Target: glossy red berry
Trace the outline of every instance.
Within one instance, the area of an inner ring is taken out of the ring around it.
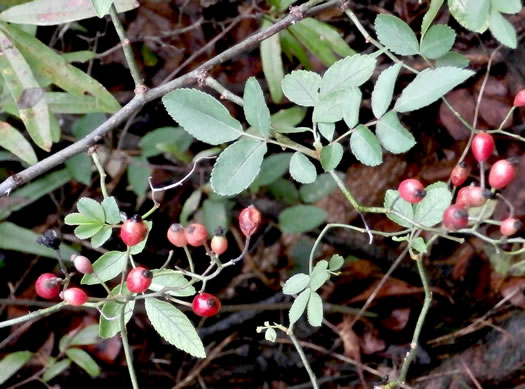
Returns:
[[[199,223],[193,223],[186,227],[184,230],[185,237],[189,245],[196,247],[202,246],[206,242],[208,234],[207,230],[205,226]]]
[[[178,247],[182,247],[186,246],[188,242],[187,242],[183,226],[182,225],[177,223],[173,223],[169,228],[167,233],[167,237],[170,242],[175,246]]]
[[[147,290],[151,284],[153,276],[152,272],[144,267],[139,266],[129,271],[126,281],[126,285],[129,291],[133,293],[141,293]]]
[[[224,236],[218,235],[214,235],[211,241],[211,247],[212,251],[218,255],[222,254],[227,250],[228,246],[228,241],[226,237]]]
[[[250,206],[242,210],[239,216],[239,226],[243,234],[247,237],[249,237],[255,233],[259,227],[261,223],[262,217],[261,213],[252,204]]]
[[[468,214],[463,206],[454,204],[447,208],[444,212],[443,219],[443,224],[446,229],[454,231],[463,228],[467,226],[468,222]]]
[[[471,207],[479,207],[485,204],[487,199],[484,195],[484,190],[480,188],[482,187],[476,186],[472,186],[467,195],[467,205]]]
[[[218,313],[221,307],[221,303],[219,299],[215,296],[208,293],[201,293],[196,295],[193,301],[192,305],[193,311],[196,315],[204,317],[208,317],[213,316]]]
[[[513,105],[516,107],[521,107],[525,106],[525,89],[522,89],[516,94]]]
[[[465,182],[468,177],[469,173],[469,169],[465,162],[463,160],[461,163],[455,166],[451,173],[451,178],[450,176],[451,181],[454,186],[460,186]]]
[[[469,195],[472,188],[471,186],[467,186],[460,189],[457,194],[455,204],[459,206],[463,206],[464,207],[469,205]]]
[[[400,183],[398,188],[399,194],[404,200],[410,203],[417,203],[421,201],[425,197],[426,193],[422,184],[419,180],[415,179],[406,179]]]
[[[56,277],[54,274],[48,273],[44,273],[39,276],[35,284],[35,287],[37,295],[43,298],[48,299],[52,299],[58,296],[60,292],[61,288],[61,279]]]
[[[473,155],[478,162],[482,162],[487,161],[492,154],[494,149],[494,140],[491,135],[484,132],[480,132],[474,136],[471,147]]]
[[[492,188],[497,189],[503,188],[509,184],[513,179],[515,174],[513,165],[509,161],[505,160],[498,160],[491,168],[489,174],[489,184]]]
[[[136,215],[131,218],[127,219],[123,224],[121,228],[120,235],[123,242],[128,246],[134,246],[142,241],[146,238],[148,232],[148,228],[139,215]]]
[[[85,274],[89,274],[93,273],[93,266],[91,262],[87,257],[79,255],[73,255],[71,258],[75,268],[79,273]]]
[[[521,221],[515,218],[508,218],[504,220],[503,220],[503,221],[500,227],[500,231],[502,235],[507,236],[511,236],[515,234],[521,229],[522,225],[523,225]]]
[[[81,306],[87,302],[87,295],[83,290],[79,288],[74,287],[72,288],[66,289],[63,293],[63,300],[67,303],[74,306]]]

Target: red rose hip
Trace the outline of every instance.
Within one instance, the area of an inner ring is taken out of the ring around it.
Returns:
[[[426,193],[422,184],[419,180],[413,179],[406,179],[400,183],[398,189],[400,196],[406,201],[410,203],[417,203],[421,201],[425,197]]]
[[[252,204],[250,206],[242,210],[239,216],[239,227],[244,235],[247,237],[249,237],[255,233],[259,227],[261,223],[262,217],[261,213]]]
[[[460,186],[465,182],[468,177],[469,173],[469,169],[465,162],[463,160],[461,163],[455,166],[451,173],[451,181],[454,186]]]
[[[193,301],[192,305],[193,311],[196,315],[204,317],[208,317],[213,316],[218,313],[221,307],[221,303],[219,299],[215,296],[211,294],[207,293],[201,293],[196,295]]]
[[[87,302],[87,295],[83,290],[79,288],[73,287],[74,288],[69,288],[64,291],[63,294],[63,300],[67,303],[74,306],[81,306]]]
[[[205,226],[199,223],[194,223],[187,226],[184,230],[184,234],[188,244],[194,247],[197,247],[201,246],[206,242],[208,234],[207,230]]]
[[[466,227],[468,223],[468,214],[463,206],[455,204],[450,206],[444,211],[443,220],[443,224],[446,229],[454,231]]]
[[[516,95],[513,104],[516,107],[521,107],[525,106],[525,89],[521,89]]]
[[[469,194],[472,188],[471,186],[467,186],[460,189],[457,194],[455,204],[459,206],[468,206],[469,204]]]
[[[54,274],[48,273],[42,273],[38,278],[35,284],[35,287],[37,295],[43,298],[48,299],[52,299],[58,296],[60,292],[61,288],[61,279],[56,277]]]
[[[151,284],[153,276],[152,272],[144,267],[139,266],[129,271],[126,281],[126,285],[129,291],[133,293],[141,293],[147,290]]]
[[[505,160],[498,160],[491,168],[489,174],[489,184],[492,188],[497,189],[501,189],[508,185],[514,178],[515,172],[513,165],[509,161]]]
[[[134,246],[142,241],[146,238],[148,231],[146,224],[142,220],[141,215],[134,215],[133,217],[126,220],[123,224],[121,228],[120,235],[123,242],[128,246]]]
[[[500,231],[502,235],[507,236],[511,236],[515,234],[520,230],[522,226],[522,222],[518,219],[509,217],[503,221],[500,227]]]
[[[484,195],[484,190],[480,188],[482,187],[476,186],[472,186],[470,190],[467,195],[467,205],[471,207],[479,207],[485,204],[487,199]]]
[[[482,162],[487,161],[492,154],[494,149],[494,140],[491,135],[484,132],[480,132],[474,136],[471,147],[473,155],[478,162]]]
[[[173,223],[169,228],[167,233],[167,237],[170,242],[175,246],[180,248],[186,246],[188,242],[187,242],[185,234],[184,229],[181,224],[175,223]]]

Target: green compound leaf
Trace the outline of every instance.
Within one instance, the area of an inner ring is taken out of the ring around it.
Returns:
[[[226,148],[219,156],[214,166],[211,177],[211,184],[214,191],[219,194],[226,196],[238,194],[250,185],[258,174],[265,155],[267,151],[266,143],[255,139],[248,138],[240,140]]]
[[[283,153],[273,154],[266,158],[262,163],[260,171],[253,184],[253,186],[266,186],[271,184],[288,172],[290,160],[293,154],[289,152],[285,152]]]
[[[28,351],[19,351],[6,355],[0,362],[0,384],[2,384],[6,381],[20,369],[31,357],[32,353]]]
[[[475,32],[482,33],[487,29],[488,25],[490,0],[448,0],[449,11],[458,22],[465,28]]]
[[[436,183],[426,188],[426,195],[421,202],[414,205],[414,220],[425,227],[431,227],[441,222],[442,220],[444,211],[451,203],[452,199],[452,195],[448,188],[442,185],[443,183],[436,185]]]
[[[271,123],[270,112],[266,104],[263,92],[258,82],[254,77],[250,77],[247,81],[245,85],[243,100],[244,100],[244,104],[243,108],[247,122],[257,130],[261,136],[268,138],[270,135],[270,127]]]
[[[112,337],[120,332],[120,321],[119,317],[122,313],[122,304],[114,302],[107,302],[102,306],[102,311],[106,317],[100,315],[99,328],[99,336],[104,339],[107,339]],[[124,320],[127,324],[132,317],[135,304],[135,300],[132,300],[125,304],[124,313]],[[121,285],[118,285],[111,290],[111,295],[114,296],[121,294],[121,287],[122,285],[122,296],[130,296],[131,294],[125,284]]]
[[[303,154],[299,152],[295,152],[291,158],[290,163],[290,173],[293,179],[300,183],[307,184],[314,182],[317,176],[316,168],[312,162]]]
[[[401,64],[395,64],[384,70],[378,78],[373,90],[371,102],[374,116],[378,119],[387,111],[391,103],[393,95],[396,80],[401,68]]]
[[[401,96],[396,103],[394,109],[399,112],[407,112],[419,109],[431,104],[473,75],[473,71],[451,67],[442,67],[435,69],[426,69],[418,74],[415,78],[403,91]],[[439,83],[435,82],[439,79]]]
[[[303,314],[307,306],[307,304],[311,294],[310,288],[307,288],[296,298],[291,307],[289,311],[289,318],[291,327]]]
[[[101,279],[103,281],[108,281],[114,278],[122,272],[127,261],[127,257],[126,252],[115,251],[111,251],[104,254],[97,260],[93,263],[93,268],[98,277],[97,278],[89,274],[85,274],[81,281],[81,284],[90,285],[99,284]]]
[[[490,30],[494,36],[500,43],[513,49],[516,49],[517,45],[517,34],[515,29],[509,21],[503,17],[503,15],[495,10],[491,10],[490,15],[489,22],[489,26]]]
[[[424,16],[423,18],[421,30],[421,37],[424,37],[425,34],[428,29],[435,18],[440,9],[444,2],[444,0],[431,0],[431,2],[428,10]]]
[[[398,118],[396,112],[391,111],[380,119],[376,126],[376,134],[382,146],[389,151],[396,154],[406,152],[416,144],[414,137],[401,123]]]
[[[392,214],[387,214],[387,217],[394,222],[399,225],[408,228],[413,226],[408,220],[414,220],[414,212],[411,204],[399,197],[399,192],[396,190],[387,190],[385,194],[384,207],[388,209],[391,209],[404,216],[407,220],[404,219]],[[395,200],[393,208],[391,207]]]
[[[281,50],[279,34],[275,34],[261,42],[260,49],[263,72],[268,83],[268,86],[272,100],[276,103],[280,102],[282,98],[281,82],[284,76],[284,69],[281,54]],[[270,27],[273,24],[269,21],[265,20],[262,24],[263,29]]]
[[[100,203],[90,198],[84,197],[77,202],[77,208],[79,212],[83,215],[88,217],[92,219],[98,220],[99,222],[104,223],[105,219],[105,215],[104,210]]]
[[[155,329],[166,341],[179,349],[199,358],[206,358],[206,353],[203,344],[190,320],[178,309],[172,305],[154,298],[149,298],[145,300],[146,311],[147,315],[152,325]]]
[[[414,55],[419,53],[419,44],[415,34],[408,24],[399,18],[392,15],[380,14],[375,18],[375,28],[379,41],[391,51],[400,55]]]
[[[282,88],[285,95],[289,100],[299,105],[308,107],[316,105],[319,97],[319,90],[321,83],[321,78],[317,73],[304,70],[296,70],[285,76],[282,82]]]
[[[344,262],[344,258],[341,256],[337,254],[336,254],[332,256],[329,261],[329,270],[334,272],[337,271],[343,266]]]
[[[107,240],[109,240],[112,234],[112,227],[110,226],[104,225],[97,233],[91,236],[91,245],[95,248],[101,247]]]
[[[37,163],[37,157],[31,145],[19,131],[6,122],[0,121],[0,146],[11,152],[14,155],[30,165]]]
[[[456,35],[455,31],[447,25],[434,25],[429,29],[427,33],[423,38],[421,44],[421,53],[425,58],[435,59],[439,58],[446,54],[452,47],[455,41]]]
[[[329,141],[331,141],[335,132],[335,123],[330,123],[318,122],[317,125],[319,132],[323,137]]]
[[[321,225],[326,219],[327,215],[324,210],[316,206],[300,205],[294,206],[286,209],[279,214],[279,223],[281,231],[287,233],[303,233],[314,229]]]
[[[342,97],[341,108],[345,124],[350,128],[354,127],[358,124],[359,120],[359,112],[362,98],[362,94],[359,88],[355,87],[344,90]]]
[[[323,147],[320,154],[320,159],[322,167],[326,171],[330,171],[335,169],[339,164],[342,158],[344,151],[342,145],[338,143],[334,143],[327,146]]]
[[[436,60],[435,63],[436,67],[451,67],[464,68],[469,65],[469,59],[461,54],[454,52],[449,52]]]
[[[309,285],[310,281],[310,276],[304,273],[300,273],[293,276],[287,280],[283,287],[283,294],[289,295],[293,295],[301,292]]]
[[[179,89],[165,95],[162,99],[164,106],[173,119],[179,123],[186,131],[199,140],[212,145],[216,145],[235,140],[243,133],[242,124],[232,117],[226,108],[218,100],[206,93],[193,89]]]
[[[522,7],[522,1],[520,0],[491,0],[491,3],[492,9],[498,11],[502,13],[513,14],[520,12],[520,11]]]
[[[341,106],[344,90],[338,90],[325,95],[322,95],[314,108],[312,119],[315,123],[319,122],[332,123],[336,122],[342,119],[343,117]]]
[[[42,377],[43,382],[48,382],[69,368],[71,364],[71,360],[69,359],[65,359],[55,363],[48,367]]]
[[[87,224],[87,223],[80,225],[79,224],[77,228],[75,228],[74,233],[79,239],[86,239],[90,238],[94,236],[101,231],[104,226],[104,224],[97,220],[93,220],[92,223]]]
[[[320,260],[315,266],[311,274],[310,279],[310,288],[312,292],[317,291],[327,281],[330,276],[327,270],[328,268],[328,261],[324,260]]]
[[[100,368],[93,358],[85,351],[81,349],[77,348],[68,348],[65,352],[68,357],[76,364],[89,374],[92,377],[96,377],[100,375]]]
[[[322,96],[327,95],[335,91],[353,87],[358,87],[368,80],[372,75],[376,65],[376,59],[367,55],[359,55],[357,54],[350,57],[343,58],[335,63],[327,69],[322,79],[320,92]]]
[[[101,205],[104,210],[106,223],[111,224],[119,224],[121,220],[120,219],[120,211],[115,199],[112,195],[102,201]]]
[[[362,163],[368,166],[376,166],[381,164],[383,160],[382,157],[382,150],[377,138],[371,130],[363,125],[359,125],[352,134],[350,138],[350,147],[355,157]]]
[[[307,312],[307,317],[309,324],[315,327],[319,327],[322,325],[323,315],[323,303],[321,298],[319,294],[315,292],[312,292],[308,301]]]

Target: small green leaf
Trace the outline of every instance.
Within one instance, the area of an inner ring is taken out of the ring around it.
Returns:
[[[428,29],[437,15],[440,9],[444,2],[444,0],[431,0],[428,10],[424,16],[423,18],[421,30],[421,37],[423,38]]]
[[[267,151],[266,143],[250,138],[240,140],[226,148],[218,158],[212,171],[211,180],[211,184],[214,191],[218,194],[226,196],[238,194],[249,186],[258,174],[264,157]]]
[[[268,328],[265,332],[265,340],[267,340],[271,342],[275,342],[277,335],[276,330],[272,328]]]
[[[92,162],[90,157],[83,153],[74,156],[65,161],[66,168],[74,179],[79,182],[87,186],[91,185],[92,167]]]
[[[14,155],[30,165],[36,164],[37,160],[36,155],[31,145],[19,131],[6,122],[0,121],[0,146],[11,152]]]
[[[95,9],[97,16],[100,18],[108,14],[112,4],[113,4],[113,0],[91,0]]]
[[[298,182],[306,184],[314,182],[317,176],[316,169],[313,163],[303,154],[299,152],[295,152],[291,158],[289,167],[291,176]]]
[[[306,18],[301,23],[309,29],[317,34],[321,43],[328,47],[337,54],[342,57],[351,56],[357,53],[352,49],[351,49],[341,35],[340,31],[329,24],[318,20],[314,18]]]
[[[149,298],[145,300],[146,311],[147,315],[152,325],[155,329],[167,342],[184,351],[198,358],[206,358],[206,353],[203,344],[192,323],[182,312],[172,305],[154,298]]]
[[[189,134],[181,127],[175,127],[170,126],[166,127],[163,127],[150,131],[142,137],[139,143],[142,150],[142,157],[150,157],[162,154],[162,148],[161,144],[165,144],[168,143],[176,148],[178,154],[182,154],[187,151],[194,140],[193,136]],[[175,156],[180,159],[178,155]]]
[[[293,24],[288,27],[289,31],[304,45],[309,52],[318,58],[320,62],[327,66],[329,66],[334,63],[337,59],[330,46],[325,43],[321,38],[318,32],[308,24],[308,19],[305,19],[300,22]]]
[[[319,132],[323,137],[329,141],[332,141],[334,133],[335,133],[335,123],[332,123],[318,122],[317,125]]]
[[[106,339],[110,338],[120,332],[120,316],[122,313],[122,304],[110,301],[105,303],[102,308],[102,311],[106,317],[100,315],[99,326],[99,334],[101,338]],[[132,317],[135,304],[135,300],[127,302],[124,309],[124,320],[127,324]],[[116,296],[120,294],[124,296],[132,296],[125,284],[118,285],[111,290],[111,295]]]
[[[202,197],[202,193],[200,189],[195,189],[192,193],[184,203],[179,217],[180,219],[180,223],[184,225],[188,223],[189,216],[198,209]]]
[[[281,54],[281,50],[279,34],[274,34],[261,42],[260,46],[261,60],[264,74],[268,84],[268,86],[272,99],[275,103],[279,103],[282,98],[281,82],[284,76],[284,69]],[[272,25],[271,21],[264,20],[262,24],[262,28],[265,29]]]
[[[362,163],[368,166],[376,166],[381,164],[383,160],[382,157],[382,150],[377,138],[370,129],[363,125],[358,125],[350,137],[350,147],[355,157]]]
[[[68,369],[71,364],[71,360],[69,359],[64,359],[62,360],[57,362],[48,367],[44,373],[42,377],[43,382],[48,382],[63,372]]]
[[[347,89],[343,92],[341,106],[343,117],[345,123],[349,128],[353,128],[358,124],[359,120],[359,114],[362,97],[362,94],[359,88],[354,87]]]
[[[260,171],[253,184],[259,186],[265,186],[269,185],[288,172],[289,164],[293,153],[288,152],[273,154],[263,160]]]
[[[270,192],[277,200],[281,200],[287,204],[293,204],[297,202],[299,197],[299,193],[298,193],[297,189],[292,181],[283,178],[279,178],[274,182],[268,188]]]
[[[404,216],[407,220],[404,219],[392,214],[387,214],[388,218],[393,221],[397,224],[404,227],[410,228],[413,225],[408,220],[414,220],[414,212],[411,204],[406,201],[399,196],[399,192],[396,190],[387,190],[385,194],[384,207],[388,209],[391,209]],[[391,207],[395,200],[393,208]]]
[[[402,125],[397,116],[396,112],[390,111],[379,120],[376,126],[376,134],[382,146],[389,151],[396,154],[403,153],[412,148],[416,143],[412,134]]]
[[[122,272],[127,262],[127,257],[126,252],[114,251],[109,251],[98,258],[93,264],[93,268],[98,277],[98,278],[86,273],[81,281],[81,284],[90,285],[99,284],[101,279],[103,281],[108,281],[114,278]]]
[[[425,187],[426,194],[422,201],[418,203],[414,206],[414,220],[420,224],[427,227],[431,227],[441,222],[442,220],[444,211],[451,203],[452,199],[452,195],[448,188],[443,186]]]
[[[4,383],[22,367],[31,357],[32,353],[28,351],[19,351],[6,355],[0,362],[0,384]]]
[[[329,263],[325,260],[320,260],[315,266],[310,276],[310,288],[312,292],[314,292],[324,285],[325,282],[329,279],[330,275],[327,270]]]
[[[321,298],[319,294],[315,292],[312,292],[308,301],[307,316],[309,324],[315,327],[318,327],[322,325],[323,315],[323,303]]]
[[[408,24],[399,18],[392,15],[384,14],[379,14],[375,20],[375,28],[379,41],[391,51],[400,55],[414,55],[419,53],[419,44],[415,34]]]
[[[338,166],[341,161],[344,151],[342,145],[338,143],[334,143],[327,146],[323,147],[320,154],[320,159],[322,167],[325,171],[329,171],[334,170]]]
[[[101,224],[99,220],[90,217],[80,213],[67,214],[64,220],[65,224],[68,225],[84,225],[97,224]]]
[[[469,59],[463,55],[455,52],[449,52],[436,60],[435,63],[436,67],[451,67],[464,68],[469,65]]]
[[[494,36],[500,43],[513,49],[516,49],[517,45],[517,34],[515,29],[511,23],[506,19],[504,18],[502,14],[493,9],[490,13],[489,26],[490,30]]]
[[[100,375],[100,368],[93,358],[85,351],[81,349],[77,348],[68,348],[65,352],[68,357],[76,364],[88,373],[92,377],[96,377]]]
[[[310,71],[300,70],[296,70],[285,76],[282,82],[282,88],[285,95],[289,100],[299,105],[308,107],[316,105],[319,97],[319,90],[321,83],[321,77],[316,73]]]
[[[475,32],[482,33],[487,29],[488,25],[490,0],[448,0],[449,11],[452,15],[461,25],[467,29]]]
[[[304,312],[307,306],[308,301],[311,293],[310,288],[307,288],[296,298],[291,307],[289,311],[289,316],[290,326],[297,322]]]
[[[421,52],[424,57],[432,59],[436,59],[446,54],[452,47],[455,41],[456,35],[455,31],[447,25],[433,25],[428,31],[422,40],[421,45]]]
[[[337,271],[343,266],[344,262],[344,258],[341,256],[337,254],[336,254],[332,256],[329,261],[329,270],[334,272]]]
[[[302,273],[298,273],[287,280],[283,287],[283,294],[289,295],[293,295],[302,292],[309,284],[310,280],[310,276],[306,274]]]
[[[83,197],[77,203],[77,208],[80,213],[86,216],[104,223],[105,219],[104,209],[102,208],[101,204],[91,198]]]
[[[245,85],[243,100],[244,100],[244,105],[243,107],[245,116],[248,123],[252,126],[257,129],[260,135],[266,138],[270,137],[270,127],[271,123],[270,112],[266,104],[263,92],[258,82],[254,77],[250,77],[247,81]]]
[[[340,90],[321,96],[318,102],[314,108],[312,119],[314,123],[321,122],[333,123],[343,119],[343,113],[341,107],[342,99],[343,101],[344,91]]]
[[[112,227],[110,226],[105,225],[95,234],[91,236],[91,243],[92,247],[96,248],[100,247],[108,240],[109,240],[112,234]]]
[[[401,64],[394,64],[382,72],[378,78],[373,90],[371,102],[374,116],[378,119],[387,111],[391,103],[396,80],[401,68]]]
[[[149,165],[147,159],[142,156],[140,157],[133,157],[130,162],[127,168],[127,178],[130,185],[136,195],[140,197],[144,196],[149,186],[148,181],[149,177],[153,174],[153,169]]]
[[[427,254],[427,247],[425,242],[423,238],[421,237],[417,237],[417,238],[411,241],[411,248],[415,249],[417,251],[421,254]]]
[[[491,0],[491,3],[492,9],[498,11],[502,13],[513,14],[519,13],[522,7],[522,1],[520,0]]]
[[[337,189],[337,184],[334,180],[330,173],[324,173],[319,175],[314,183],[308,184],[302,186],[299,191],[301,199],[306,203],[313,203],[318,201],[324,198]],[[344,174],[340,172],[335,173],[342,179],[344,179]]]
[[[119,224],[121,220],[120,219],[120,211],[115,199],[113,196],[111,196],[104,199],[101,203],[104,210],[105,216],[105,222],[109,224]]]
[[[168,287],[175,289],[165,292],[168,294],[173,296],[182,297],[192,296],[196,294],[194,286],[190,285],[188,280],[181,274],[174,270],[166,269],[161,270],[153,270],[153,278],[152,283],[149,288],[151,290],[157,292],[164,288]]]
[[[212,145],[216,145],[237,139],[243,132],[241,123],[233,118],[228,111],[219,101],[208,94],[194,89],[179,89],[165,95],[162,99],[164,106],[173,119],[179,123],[186,131],[201,141]]]
[[[367,55],[359,55],[357,54],[350,57],[343,58],[335,63],[327,69],[322,79],[320,92],[322,96],[327,95],[335,91],[352,87],[358,87],[368,80],[372,75],[376,65],[376,59]]]
[[[271,122],[273,127],[277,127],[285,125],[291,127],[295,126],[302,122],[306,115],[306,109],[302,107],[296,106],[287,109],[283,109],[277,112],[271,116]]]
[[[292,62],[294,57],[296,57],[305,69],[311,69],[312,67],[310,60],[304,48],[294,36],[287,30],[283,30],[279,32],[280,40],[281,47],[283,52],[288,58]]]
[[[94,324],[83,328],[79,331],[74,331],[70,333],[65,335],[60,339],[59,344],[59,349],[61,352],[65,351],[68,347],[75,346],[96,344],[100,339],[98,333],[98,324]]]
[[[104,224],[97,220],[94,220],[92,223],[79,225],[74,231],[75,235],[80,239],[87,239],[92,237],[98,233],[104,226]]]
[[[327,215],[324,210],[316,206],[300,205],[294,206],[286,209],[279,214],[279,223],[281,230],[286,233],[303,233],[314,229],[321,225],[326,219]]]
[[[405,88],[396,103],[394,109],[399,112],[407,112],[419,109],[431,104],[443,96],[455,87],[463,82],[474,74],[473,71],[451,67],[442,67],[435,69],[426,69],[418,74],[414,80]],[[435,82],[439,79],[439,83]]]

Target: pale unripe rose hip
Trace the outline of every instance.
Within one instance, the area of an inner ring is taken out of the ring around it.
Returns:
[[[521,229],[522,225],[523,225],[521,221],[515,218],[508,217],[510,218],[504,219],[500,227],[500,232],[505,236],[511,236],[515,234]]]
[[[525,89],[521,89],[516,95],[513,104],[516,107],[521,107],[525,106]]]
[[[87,295],[83,290],[79,288],[73,287],[74,288],[69,288],[64,291],[63,294],[63,300],[67,303],[74,306],[81,306],[87,302]]]
[[[83,274],[89,274],[93,273],[93,266],[91,262],[87,257],[79,255],[73,255],[71,258],[75,268],[77,271]]]

